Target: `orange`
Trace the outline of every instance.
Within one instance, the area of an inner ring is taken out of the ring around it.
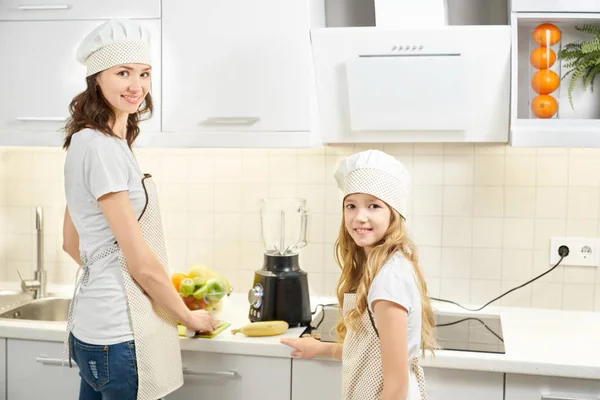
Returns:
[[[558,75],[553,70],[543,69],[538,71],[534,74],[532,78],[531,83],[533,90],[539,94],[545,95],[554,92],[558,88],[560,83],[560,79]]]
[[[556,60],[556,54],[551,48],[545,47],[539,47],[531,51],[530,58],[531,65],[538,69],[547,69],[553,66]]]
[[[558,109],[558,104],[555,98],[551,96],[547,95],[539,95],[534,98],[531,104],[531,109],[534,115],[539,118],[551,118],[557,113]]]
[[[542,46],[554,45],[560,40],[561,36],[561,32],[555,25],[547,23],[539,25],[533,30],[532,35],[533,40],[539,45]]]
[[[171,280],[174,287],[178,292],[179,290],[181,281],[186,278],[187,278],[187,275],[183,273],[176,273],[171,276]]]

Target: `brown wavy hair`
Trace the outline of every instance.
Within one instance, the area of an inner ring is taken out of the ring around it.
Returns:
[[[66,134],[63,145],[65,151],[70,145],[72,136],[76,133],[86,128],[94,129],[108,136],[118,137],[114,132],[109,124],[110,121],[115,119],[115,115],[110,105],[102,93],[96,79],[99,73],[86,77],[87,86],[86,90],[76,96],[69,105],[70,117],[67,121],[64,129]],[[150,92],[148,92],[145,97],[142,105],[137,112],[128,116],[126,139],[130,149],[140,132],[138,123],[151,117],[153,110],[153,104]]]
[[[337,338],[340,343],[344,341],[348,326],[354,328],[358,325],[358,320],[366,310],[369,288],[380,269],[399,251],[412,263],[421,297],[422,315],[421,342],[421,349],[424,356],[426,349],[433,353],[437,347],[434,329],[435,321],[430,299],[427,293],[427,286],[422,272],[419,266],[417,248],[406,232],[406,222],[395,209],[390,208],[391,212],[389,227],[381,241],[377,243],[367,257],[364,249],[358,246],[347,231],[343,217],[338,238],[335,244],[335,258],[342,271],[337,288],[337,295],[341,310],[343,310],[344,293],[356,292],[356,307],[345,316],[343,314],[336,327]]]

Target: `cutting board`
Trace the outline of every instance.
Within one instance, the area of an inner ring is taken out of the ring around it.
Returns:
[[[225,322],[221,321],[221,323],[213,332],[206,334],[198,334],[192,337],[195,338],[205,338],[209,339],[214,337],[221,333],[224,330],[231,325],[229,322]],[[181,325],[178,325],[178,332],[179,336],[185,337],[186,327]]]

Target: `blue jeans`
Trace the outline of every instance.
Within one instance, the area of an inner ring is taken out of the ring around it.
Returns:
[[[71,351],[73,359],[79,368],[81,379],[79,400],[136,400],[138,388],[138,375],[134,341],[129,341],[112,345],[94,345],[83,342],[71,335]]]

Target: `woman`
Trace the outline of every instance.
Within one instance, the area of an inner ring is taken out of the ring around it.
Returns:
[[[80,369],[81,381],[79,399],[157,400],[183,385],[181,358],[176,321],[195,331],[209,332],[214,329],[214,321],[206,311],[189,311],[171,284],[156,190],[150,175],[142,173],[131,150],[132,145],[139,133],[138,121],[146,114],[152,114],[150,49],[148,33],[136,23],[128,20],[111,20],[98,27],[85,38],[78,51],[78,60],[87,66],[87,89],[73,99],[70,105],[71,117],[67,123],[64,147],[67,151],[64,170],[67,205],[64,218],[63,248],[80,266],[75,292],[69,313],[68,332],[68,350]]]

